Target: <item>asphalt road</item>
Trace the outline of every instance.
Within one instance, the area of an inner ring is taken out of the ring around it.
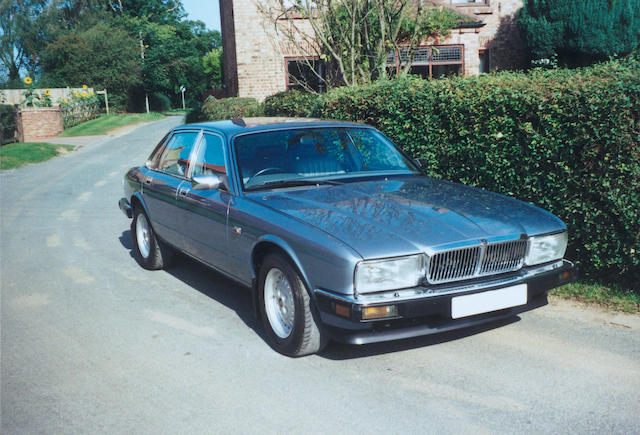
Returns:
[[[234,283],[184,257],[169,271],[146,272],[132,258],[128,219],[118,210],[122,177],[129,167],[143,163],[161,136],[181,120],[172,118],[143,126],[126,135],[94,144],[47,162],[1,173],[1,434],[48,433],[470,433],[637,433],[640,426],[640,323],[637,316],[621,316],[557,303],[497,324],[455,333],[360,347],[332,344],[321,354],[296,360],[272,352],[251,315],[248,293]]]

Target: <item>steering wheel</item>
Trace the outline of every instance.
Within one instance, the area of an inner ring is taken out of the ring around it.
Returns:
[[[275,167],[268,167],[260,170],[251,176],[249,178],[245,183],[245,184],[249,184],[252,179],[257,176],[263,175],[267,173],[276,171],[281,173],[285,171],[281,168]]]

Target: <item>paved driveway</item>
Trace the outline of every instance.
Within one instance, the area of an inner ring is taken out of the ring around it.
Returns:
[[[169,271],[147,272],[132,259],[128,221],[117,208],[123,174],[131,166],[142,163],[163,134],[180,120],[169,118],[44,163],[1,173],[1,429],[2,434],[43,433],[405,433],[560,432],[637,433],[640,426],[640,329],[638,318],[580,309],[561,302],[504,322],[457,333],[358,347],[332,344],[320,355],[293,360],[272,352],[251,316],[247,292],[230,281],[185,258]]]

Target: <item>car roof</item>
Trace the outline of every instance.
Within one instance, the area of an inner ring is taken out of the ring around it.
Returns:
[[[295,128],[357,127],[371,127],[364,124],[341,121],[310,118],[265,117],[249,117],[236,119],[220,121],[204,122],[184,125],[175,128],[174,130],[198,128],[222,132],[232,136],[243,133],[267,131],[273,130]]]

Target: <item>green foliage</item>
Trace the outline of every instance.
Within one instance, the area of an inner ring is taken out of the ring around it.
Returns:
[[[16,127],[16,108],[12,105],[0,105],[0,145],[4,145],[5,143],[13,141]]]
[[[597,283],[587,282],[579,282],[566,285],[552,290],[550,294],[561,298],[575,300],[586,303],[599,305],[607,309],[636,314],[640,314],[640,293],[635,293],[629,290],[626,290],[617,285],[604,286]]]
[[[211,96],[204,101],[201,110],[205,120],[223,120],[249,117],[262,116],[263,112],[262,107],[256,99],[250,98],[231,98],[217,99]]]
[[[124,30],[105,22],[99,22],[85,30],[77,32],[73,30],[61,32],[54,42],[50,43],[45,51],[41,53],[44,72],[44,82],[51,87],[78,87],[83,84],[88,84],[96,89],[107,89],[109,93],[109,101],[112,106],[122,108],[126,103],[127,95],[130,89],[140,83],[141,62],[139,53],[137,49],[137,41]]]
[[[32,143],[18,142],[0,147],[0,169],[14,169],[30,163],[35,163],[48,160],[60,154],[73,150],[74,147],[70,145],[65,145],[45,143]]]
[[[185,98],[189,105],[200,99],[200,95],[209,85],[209,77],[203,66],[202,57],[213,49],[219,38],[219,31],[207,31],[202,22],[190,21],[185,21],[166,23],[150,22],[144,18],[129,18],[123,20],[122,24],[131,33],[137,36],[142,35],[145,56],[141,73],[142,86],[135,95],[143,95],[143,91],[152,92],[160,92],[166,95],[170,95],[174,106],[181,105],[180,85],[186,87]],[[140,54],[139,40],[137,41],[138,58]]]
[[[561,62],[570,65],[586,65],[598,61],[605,60],[614,55],[627,55],[640,44],[640,0],[526,0],[523,8],[519,10],[517,20],[525,43],[529,49],[532,60],[550,58],[557,53]]]
[[[380,81],[370,86],[335,89],[322,98],[313,116],[364,122],[378,127],[413,157],[426,159],[429,175],[488,189],[535,204],[559,216],[569,226],[570,240],[567,258],[577,261],[583,273],[590,277],[626,285],[639,290],[640,266],[640,59],[636,56],[577,70],[535,70],[530,73],[501,73],[469,78],[454,77],[449,79],[425,81],[417,78]]]
[[[157,112],[165,112],[171,110],[171,100],[165,95],[159,92],[155,92],[149,96],[149,100],[150,110]]]
[[[64,130],[61,136],[65,137],[95,135],[103,135],[107,134],[112,130],[125,126],[139,123],[155,121],[164,118],[164,114],[154,112],[147,113],[132,113],[110,114],[111,115],[101,114],[98,118],[87,121],[73,127]]]
[[[310,93],[303,92],[294,89],[275,94],[266,98],[263,104],[265,116],[307,117],[312,113],[314,106],[318,100],[318,95]]]
[[[215,88],[221,88],[223,84],[223,57],[222,48],[218,47],[213,49],[203,56],[202,63],[205,74],[209,77],[209,84]]]

